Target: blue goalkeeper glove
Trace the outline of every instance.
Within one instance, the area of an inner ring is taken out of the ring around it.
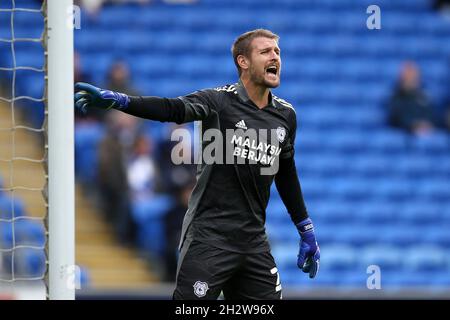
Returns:
[[[127,108],[130,100],[126,94],[116,92],[108,90],[104,90],[87,83],[79,82],[75,84],[75,90],[76,92],[74,97],[75,103],[76,108],[85,114],[88,108],[95,107],[103,109],[108,110],[112,108],[116,109],[123,110]]]
[[[320,251],[314,232],[314,227],[310,218],[307,218],[296,225],[301,237],[297,265],[303,272],[308,273],[310,278],[314,278],[319,270],[320,255]]]

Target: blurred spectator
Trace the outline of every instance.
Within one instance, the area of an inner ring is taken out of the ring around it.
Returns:
[[[75,0],[75,5],[77,5],[83,8],[88,14],[91,18],[97,15],[101,8],[105,0]]]
[[[168,4],[192,4],[198,2],[198,0],[164,0],[162,1]]]
[[[171,158],[173,147],[181,142],[171,140],[172,130],[181,129],[185,129],[189,130],[188,126],[184,125],[170,124],[165,131],[165,136],[158,145],[159,155],[157,159],[159,172],[159,176],[163,178],[159,180],[158,187],[160,192],[168,193],[174,196],[175,202],[170,210],[164,215],[164,221],[166,241],[164,257],[165,271],[165,281],[174,281],[176,273],[178,252],[178,244],[179,244],[182,222],[187,209],[189,197],[195,182],[195,173],[196,165],[183,164],[181,165],[175,165]],[[182,141],[186,143],[186,148],[192,147],[189,141]],[[191,156],[195,156],[191,149]]]
[[[449,132],[450,130],[450,101],[447,102],[447,107],[445,111],[444,119],[444,123],[445,127]]]
[[[133,201],[152,197],[154,193],[154,188],[156,172],[155,164],[152,155],[152,143],[149,137],[144,135],[138,135],[134,142],[132,153],[128,166],[127,172],[128,180],[131,189],[131,193]]]
[[[91,78],[90,78],[89,74],[85,73],[83,69],[82,70],[82,65],[80,53],[77,51],[75,51],[74,54],[74,82],[91,82]]]
[[[0,77],[0,96],[7,98],[9,98],[11,95],[11,91],[10,87],[11,83],[7,76],[3,77]]]
[[[91,18],[94,18],[98,13],[101,9],[104,4],[107,3],[137,3],[143,5],[149,4],[152,0],[76,0],[76,4],[84,8]]]
[[[124,154],[128,157],[132,152],[136,137],[140,135],[143,130],[145,124],[145,120],[135,117],[119,111],[113,110],[109,112],[114,114],[106,119],[114,128],[117,132],[120,142],[124,150]]]
[[[126,160],[127,151],[137,133],[137,120],[133,117],[120,112],[111,112],[107,120],[108,132],[99,147],[99,160],[98,183],[100,191],[100,199],[104,214],[107,220],[112,223],[121,242],[125,244],[134,244],[136,228],[131,213],[131,200],[126,167],[127,158]]]
[[[74,54],[74,81],[75,83],[80,82],[86,82],[90,83],[91,79],[89,75],[82,70],[82,66],[81,57],[79,52],[75,51]],[[82,117],[84,116],[80,113],[82,112],[76,108],[75,107],[75,112],[76,120],[78,121],[82,119],[84,120],[88,120],[90,115],[91,116],[92,116],[91,112],[87,117]]]
[[[161,140],[158,146],[159,156],[157,159],[161,177],[168,177],[165,179],[158,180],[158,190],[161,192],[173,193],[179,188],[178,183],[181,181],[185,181],[195,176],[195,165],[175,165],[173,162],[171,157],[173,148],[181,142],[177,141],[172,141],[171,138],[172,131],[178,129],[188,129],[188,126],[184,125],[171,124],[167,126],[166,137]],[[185,150],[191,148],[191,163],[194,163],[195,157],[194,151],[190,141],[183,140]]]
[[[435,0],[433,5],[434,9],[438,10],[448,17],[450,17],[450,0]]]
[[[122,92],[132,96],[138,95],[138,92],[131,86],[130,81],[130,74],[129,67],[126,61],[120,60],[116,60],[111,66],[108,75],[107,89],[118,92]]]
[[[193,187],[195,183],[194,178],[190,173],[191,172],[187,166],[179,166],[178,169],[177,183],[173,190],[175,197],[175,205],[166,213],[164,221],[166,238],[165,255],[165,281],[171,282],[175,281],[178,253],[178,245],[180,240],[182,223],[188,206],[188,201]],[[185,173],[181,173],[183,169]]]
[[[420,72],[417,66],[414,62],[406,62],[401,71],[398,85],[389,101],[389,121],[392,126],[407,130],[412,133],[419,135],[430,133],[434,129],[433,116],[433,109],[430,101],[420,86]]]

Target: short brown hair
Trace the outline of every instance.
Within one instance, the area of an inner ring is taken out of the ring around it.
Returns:
[[[280,37],[269,30],[265,29],[257,29],[255,30],[249,31],[241,35],[237,38],[233,44],[231,49],[235,65],[237,66],[239,76],[241,75],[242,71],[237,61],[237,57],[240,55],[248,56],[251,50],[250,45],[253,39],[260,37],[268,38],[270,39],[274,39],[278,42]]]

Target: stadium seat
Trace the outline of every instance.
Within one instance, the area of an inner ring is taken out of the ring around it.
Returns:
[[[173,200],[168,196],[161,195],[163,196],[157,196],[139,201],[132,202],[132,210],[133,218],[137,225],[137,238],[139,247],[153,254],[162,255],[165,247],[165,237],[163,219],[166,212],[171,208]]]
[[[18,197],[17,196],[13,197],[9,195],[4,195],[0,194],[0,219],[10,219],[24,216],[26,215],[25,208],[24,204],[22,199]]]
[[[272,245],[272,255],[273,255],[278,268],[282,270],[297,268],[297,256],[299,248],[298,244],[292,244],[288,245],[281,243],[278,245]]]
[[[416,243],[420,243],[423,239],[419,226],[407,225],[409,226],[399,223],[397,224],[386,224],[380,232],[379,241],[386,244],[391,244],[397,246],[409,246]]]
[[[97,155],[98,145],[103,137],[104,133],[104,130],[103,126],[95,123],[81,123],[77,125],[75,132],[75,164],[76,172],[83,181],[91,183],[95,181],[97,169],[97,163],[98,159]]]
[[[436,244],[431,245],[425,244],[427,245],[418,245],[411,248],[407,252],[404,256],[405,269],[418,272],[434,272],[447,270],[449,266],[450,261],[448,255],[448,250],[443,249]]]
[[[11,222],[0,221],[0,248],[10,250],[18,246],[30,246],[42,248],[45,244],[46,240],[45,235],[45,231],[42,222],[34,220],[24,219],[17,219]]]
[[[323,245],[320,247],[321,251],[321,271],[329,272],[334,273],[338,273],[344,270],[355,270],[358,266],[358,251],[349,245],[337,244],[335,245]]]
[[[423,234],[423,236],[421,237],[424,242],[438,245],[444,247],[449,247],[450,245],[450,234],[448,231],[450,227],[450,225],[449,224],[439,223],[437,222],[436,224],[428,227]]]
[[[397,246],[389,244],[381,244],[377,245],[371,245],[364,248],[359,256],[359,263],[363,266],[367,266],[374,265],[379,266],[381,270],[386,271],[394,271],[403,268],[405,252]]]

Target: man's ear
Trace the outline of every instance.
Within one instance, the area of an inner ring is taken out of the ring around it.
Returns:
[[[249,67],[249,61],[244,55],[240,55],[237,57],[237,61],[239,65],[242,70],[247,70]]]

